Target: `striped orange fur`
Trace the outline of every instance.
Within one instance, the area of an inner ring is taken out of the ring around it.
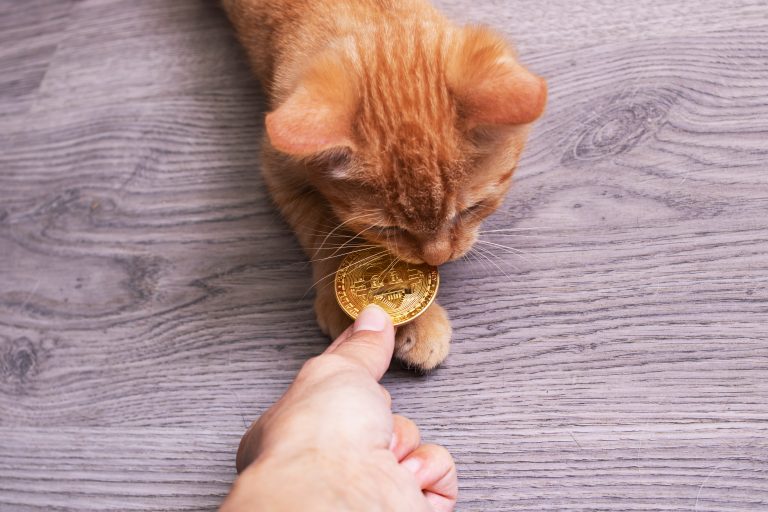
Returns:
[[[275,201],[311,258],[317,285],[316,310],[320,326],[328,335],[337,336],[350,322],[335,303],[329,283],[342,255],[362,243],[379,246],[404,260],[437,265],[465,254],[476,240],[480,222],[497,208],[507,191],[531,123],[541,115],[546,102],[546,83],[520,64],[508,43],[489,28],[453,25],[425,0],[223,0],[223,4],[271,101],[263,150],[263,173]],[[447,354],[451,331],[445,311],[435,303],[422,317],[398,331],[397,355],[407,364],[426,370],[438,365]]]

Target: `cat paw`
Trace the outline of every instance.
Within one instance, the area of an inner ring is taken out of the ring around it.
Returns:
[[[395,354],[406,366],[423,371],[428,371],[433,369],[443,362],[449,353],[452,330],[447,314],[440,305],[433,303],[424,313],[408,324],[398,327],[395,342]]]
[[[346,315],[337,303],[333,295],[323,294],[316,297],[314,306],[318,325],[322,331],[332,339],[338,337],[352,323],[352,319]]]

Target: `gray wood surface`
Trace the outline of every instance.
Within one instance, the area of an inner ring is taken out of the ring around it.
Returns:
[[[486,244],[489,254],[445,266],[440,300],[455,321],[453,351],[444,367],[423,378],[395,366],[385,379],[397,410],[420,423],[425,440],[444,443],[457,457],[461,483],[460,511],[768,511],[768,7],[764,1],[444,0],[437,2],[455,20],[490,23],[515,40],[524,61],[550,80],[550,107],[534,133],[508,201],[487,229],[524,228],[515,235],[488,232],[483,239],[524,251],[523,256]],[[240,434],[282,391],[302,362],[327,345],[313,322],[309,268],[286,226],[275,213],[264,191],[256,145],[262,129],[264,102],[222,13],[208,0],[0,0],[0,510],[214,510],[234,477],[234,453]]]

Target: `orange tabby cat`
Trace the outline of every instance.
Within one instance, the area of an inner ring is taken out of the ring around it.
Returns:
[[[465,254],[475,242],[481,221],[499,206],[508,188],[531,123],[541,115],[546,101],[546,82],[519,65],[512,50],[500,36],[485,27],[457,27],[438,13],[426,0],[223,0],[223,4],[269,97],[271,111],[266,118],[263,170],[271,194],[313,262],[313,273],[318,285],[315,308],[321,330],[334,338],[351,323],[336,303],[331,281],[344,253],[371,245],[381,246],[403,260],[438,265]],[[448,353],[452,327],[443,308],[435,302],[421,317],[397,330],[396,356],[412,367],[427,370],[439,365]]]

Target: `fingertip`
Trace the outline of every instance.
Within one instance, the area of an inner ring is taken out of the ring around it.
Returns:
[[[394,328],[390,317],[381,307],[370,305],[361,312],[352,328],[351,334],[339,343],[334,342],[333,346],[325,353],[331,353],[343,356],[363,367],[377,380],[381,378],[389,366],[394,350]]]
[[[395,414],[393,417],[393,437],[394,441],[391,450],[395,456],[398,462],[403,461],[403,459],[417,448],[420,443],[420,432],[418,426],[411,420],[403,416]]]
[[[392,320],[388,313],[382,308],[374,304],[370,304],[363,309],[356,319],[353,325],[353,333],[361,331],[368,331],[383,332],[392,327]]]
[[[426,500],[429,504],[433,512],[453,512],[455,507],[456,499],[447,497],[433,492],[425,491],[423,494]]]
[[[451,455],[443,446],[426,444],[418,447],[401,462],[401,466],[410,471],[423,491],[438,494],[450,500],[455,500],[458,493],[458,483],[456,467]]]

